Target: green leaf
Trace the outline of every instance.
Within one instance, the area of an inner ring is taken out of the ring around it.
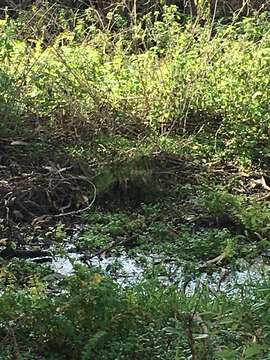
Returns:
[[[237,359],[239,354],[240,353],[236,350],[229,350],[227,349],[222,351],[218,353],[217,354],[217,358],[228,359],[228,360]]]
[[[244,353],[245,357],[246,358],[248,359],[254,356],[255,355],[257,355],[261,353],[265,348],[265,346],[255,343],[252,344],[252,345],[247,348],[246,349]]]
[[[196,340],[208,338],[210,336],[207,334],[197,334],[195,335],[194,336],[195,341]]]

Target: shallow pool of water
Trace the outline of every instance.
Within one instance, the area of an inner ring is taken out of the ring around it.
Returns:
[[[206,273],[202,273],[199,277],[192,279],[187,283],[187,279],[184,277],[183,268],[172,263],[164,264],[165,272],[158,276],[159,281],[166,285],[173,283],[177,284],[180,288],[184,288],[186,292],[193,293],[196,287],[207,285],[214,294],[221,291],[234,295],[244,284],[248,284],[251,280],[262,281],[270,274],[270,267],[258,262],[251,265],[244,261],[239,264],[240,270],[234,271],[224,268],[219,269],[218,271],[210,275]],[[124,285],[131,284],[143,280],[148,268],[148,278],[149,276],[149,267],[153,269],[157,261],[157,257],[149,257],[146,266],[140,265],[136,260],[131,258],[127,254],[123,254],[117,257],[112,256],[104,259],[96,256],[87,261],[87,266],[92,267],[97,267],[104,271],[115,280]],[[52,265],[55,270],[58,274],[65,275],[74,273],[74,264],[79,264],[84,265],[80,255],[70,252],[68,256],[63,257],[59,256],[53,260]],[[173,273],[173,277],[168,275]]]

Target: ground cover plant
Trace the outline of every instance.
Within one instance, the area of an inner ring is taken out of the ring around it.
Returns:
[[[7,8],[2,10],[0,24],[0,195],[0,359],[83,359],[270,359],[269,318],[269,104],[269,12],[254,12],[244,18],[239,11],[230,18],[214,18],[202,0],[198,2],[196,16],[184,14],[175,6],[167,6],[165,2],[146,11],[134,6],[132,11],[121,2],[101,13],[94,6],[78,7],[77,12],[59,3],[52,4],[43,1],[15,14]]]

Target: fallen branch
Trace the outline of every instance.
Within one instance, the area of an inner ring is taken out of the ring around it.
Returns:
[[[19,250],[8,247],[9,248],[7,248],[0,252],[0,257],[10,259],[8,258],[13,258],[15,257],[23,259],[33,258],[40,257],[45,257],[52,256],[52,254],[51,253],[47,251],[37,250]]]

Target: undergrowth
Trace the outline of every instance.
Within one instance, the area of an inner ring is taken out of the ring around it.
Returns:
[[[159,135],[169,138],[176,134],[183,137],[192,136],[194,142],[203,146],[205,155],[218,158],[237,159],[246,165],[261,157],[268,158],[269,88],[269,47],[268,12],[238,21],[231,25],[216,24],[215,36],[209,41],[212,23],[206,22],[203,27],[196,22],[181,23],[176,6],[165,7],[162,17],[156,20],[149,15],[127,28],[123,27],[116,32],[109,27],[101,29],[94,20],[89,20],[89,10],[74,20],[73,28],[67,25],[51,43],[45,43],[44,36],[38,34],[46,24],[40,24],[41,29],[33,28],[33,34],[28,34],[27,40],[21,37],[29,23],[7,18],[1,21],[1,58],[2,134],[15,130],[31,131],[31,124],[35,123],[37,136],[44,124],[56,128],[67,137],[79,136],[89,139],[101,133],[118,134],[128,137]],[[31,20],[39,15],[42,10],[34,9]],[[141,44],[140,48],[134,47],[134,42]]]
[[[198,359],[259,359],[269,357],[269,317],[268,312],[269,282],[266,278],[260,285],[251,281],[249,286],[237,285],[238,291],[231,298],[221,291],[215,295],[209,291],[207,283],[198,285],[193,294],[186,295],[174,286],[165,286],[155,279],[147,280],[133,287],[122,288],[103,274],[77,265],[75,273],[67,278],[57,296],[52,297],[50,289],[46,283],[33,277],[30,286],[18,290],[9,285],[0,299],[1,307],[0,317],[1,321],[0,332],[2,339],[1,346],[2,359],[10,359],[14,353],[21,359],[140,359],[185,359],[190,358],[195,351]],[[256,291],[252,290],[255,285]]]
[[[122,2],[103,15],[92,7],[75,12],[43,1],[12,18],[7,10],[0,21],[0,146],[20,146],[27,159],[42,150],[50,151],[50,163],[45,165],[43,153],[41,175],[48,174],[57,182],[46,181],[64,197],[60,185],[66,170],[76,168],[81,180],[91,178],[96,185],[98,200],[92,212],[78,218],[84,229],[73,238],[68,238],[67,226],[60,221],[43,231],[48,217],[35,217],[25,237],[21,227],[23,215],[9,221],[13,201],[9,191],[4,201],[8,209],[1,222],[0,251],[9,247],[15,251],[22,245],[39,247],[42,242],[72,263],[74,272],[66,275],[57,274],[52,266],[42,266],[26,260],[0,258],[0,359],[34,360],[147,359],[270,359],[269,318],[269,275],[267,266],[256,263],[259,257],[269,258],[269,206],[248,183],[252,170],[267,171],[269,165],[270,37],[268,12],[252,13],[248,18],[235,14],[232,19],[212,19],[204,1],[200,1],[197,17],[183,15],[176,6],[163,6],[163,1],[158,2],[151,13],[130,11]],[[136,281],[130,280],[119,262],[110,263],[107,267],[98,266],[92,259],[97,257],[100,263],[113,256],[128,256],[142,272]],[[12,161],[1,164],[1,172],[10,167],[10,180],[15,180],[19,172],[14,149]],[[65,189],[75,192],[79,205],[88,203],[90,196],[85,192],[80,199],[78,185],[70,181]],[[58,155],[73,160],[65,165],[52,166],[51,154],[56,150]],[[65,239],[84,257],[78,262],[63,248]],[[256,267],[241,281],[247,264]],[[56,204],[49,191],[44,191],[44,199]],[[55,207],[63,212],[71,206],[68,202]],[[24,167],[23,180],[34,176]],[[268,190],[266,182],[254,182]],[[226,165],[235,171],[227,176]],[[6,178],[0,184],[8,186]]]

